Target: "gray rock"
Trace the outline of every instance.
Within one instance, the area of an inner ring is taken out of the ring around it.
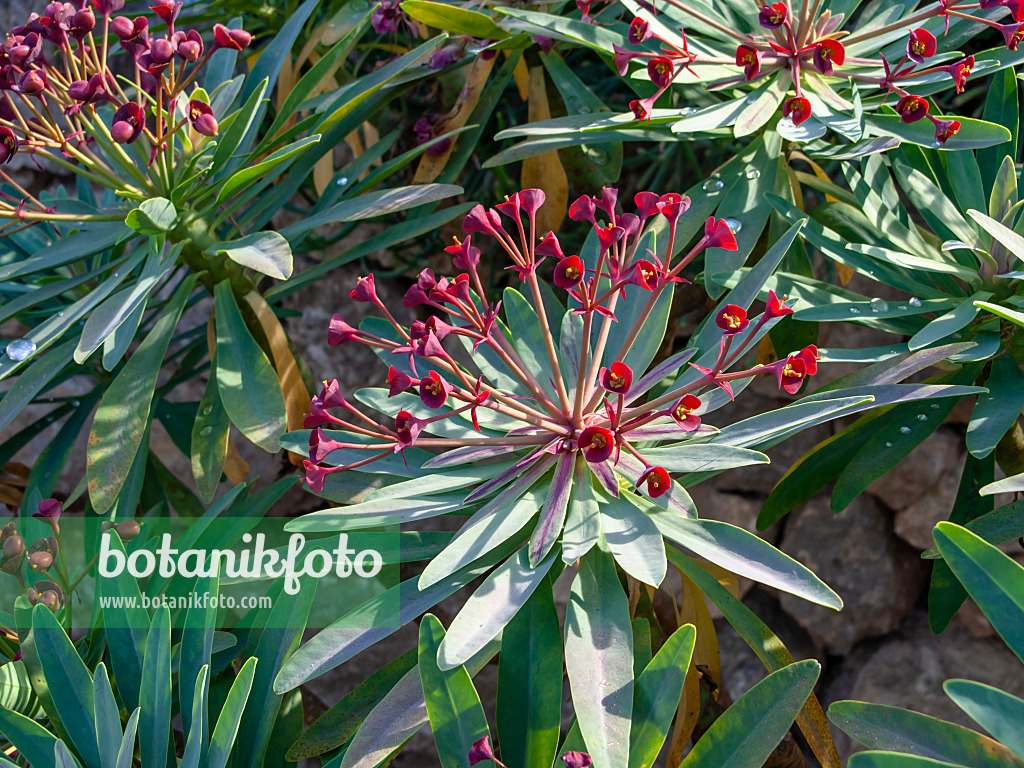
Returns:
[[[880,499],[891,509],[898,512],[908,509],[920,501],[924,506],[913,515],[927,518],[935,508],[944,505],[947,517],[957,491],[954,483],[950,499],[947,486],[942,489],[942,495],[936,497],[936,492],[942,481],[955,473],[958,480],[960,474],[956,470],[959,461],[962,439],[952,432],[940,429],[927,438],[899,464],[869,487],[869,491]]]
[[[841,614],[785,593],[780,594],[781,606],[800,623],[816,641],[833,653],[846,654],[858,640],[891,632],[911,610],[927,581],[928,569],[911,548],[893,534],[890,517],[874,499],[864,493],[841,514],[832,514],[825,498],[815,498],[794,515],[787,525],[781,548],[811,569],[843,598],[845,606]]]

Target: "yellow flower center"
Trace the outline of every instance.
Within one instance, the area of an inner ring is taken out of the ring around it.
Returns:
[[[803,373],[798,371],[793,367],[791,363],[787,363],[783,370],[783,376],[786,378],[792,378],[799,379],[803,377]]]

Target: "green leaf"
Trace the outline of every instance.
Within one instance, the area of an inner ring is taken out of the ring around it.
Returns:
[[[696,638],[696,631],[693,625],[688,624],[681,627],[672,634],[637,679],[635,686],[630,741],[629,768],[650,768],[661,749],[680,701]]]
[[[71,360],[75,342],[71,340],[32,362],[19,376],[0,401],[0,430],[6,428],[21,414],[23,410],[61,371]]]
[[[225,768],[231,753],[256,672],[257,658],[249,658],[242,666],[231,686],[211,736],[207,764],[208,768]]]
[[[52,612],[40,604],[32,609],[32,626],[36,649],[48,688],[54,694],[53,703],[62,724],[75,748],[88,765],[98,765],[100,760],[97,748],[94,716],[93,685],[89,671]]]
[[[204,750],[206,746],[207,710],[207,704],[206,700],[208,683],[209,667],[204,665],[201,669],[193,687],[194,693],[191,699],[190,721],[192,725],[188,730],[188,736],[179,768],[198,768]],[[181,698],[181,709],[187,709],[189,698]]]
[[[851,755],[847,768],[947,768],[951,765],[948,763],[914,755],[875,751],[866,751]],[[955,768],[966,768],[961,765]]]
[[[989,391],[979,396],[968,427],[966,441],[968,450],[977,457],[982,458],[990,454],[1007,431],[1014,424],[1024,408],[1024,376],[1013,356],[1008,353],[996,358],[992,363],[990,375],[985,385]]]
[[[96,738],[101,768],[116,768],[117,757],[122,737],[120,719],[105,665],[101,662],[97,667],[93,676],[93,697]]]
[[[736,137],[746,136],[752,134],[765,125],[774,115],[788,92],[789,80],[781,73],[770,78],[768,87],[760,91],[758,95],[752,102],[747,98],[748,104],[738,116],[734,125],[734,133]]]
[[[217,366],[216,373],[218,390],[225,409],[232,422],[248,439],[269,453],[278,453],[280,439],[287,430],[285,404],[278,377],[263,351],[252,337],[237,306],[229,282],[224,280],[215,287],[217,350]]]
[[[141,708],[136,708],[127,722],[118,755],[116,768],[133,768],[134,745],[137,731],[138,722],[141,712]]]
[[[145,201],[138,207],[128,212],[125,219],[125,224],[141,234],[148,235],[157,235],[173,230],[177,222],[178,215],[174,205],[169,199],[157,197]]]
[[[546,583],[527,600],[504,629],[502,634],[497,693],[497,734],[503,762],[510,768],[529,768],[552,765],[558,749],[562,692],[562,645],[558,618],[550,585]]]
[[[44,728],[33,720],[5,707],[0,707],[0,731],[6,739],[16,746],[20,754],[24,758],[33,766],[46,766],[52,764],[52,759],[54,746],[57,742],[57,738]]]
[[[680,768],[695,768],[699,766],[715,766],[719,768],[745,768],[763,764],[784,736],[811,693],[820,673],[820,664],[812,659],[787,666],[771,674],[752,688],[724,712],[697,742],[681,764]]]
[[[530,567],[537,567],[551,551],[559,537],[564,523],[571,493],[575,456],[570,452],[558,457],[551,483],[528,547],[528,563]]]
[[[79,764],[63,741],[58,740],[54,745],[54,760],[55,768],[80,768]]]
[[[230,176],[222,185],[216,197],[216,204],[223,203],[244,187],[251,186],[256,180],[269,175],[287,161],[291,160],[297,155],[305,151],[308,147],[317,143],[321,138],[319,134],[315,134],[292,143],[276,151],[257,164],[243,169]]]
[[[979,211],[971,209],[967,213],[973,219],[996,241],[1002,245],[1011,253],[1019,259],[1024,259],[1024,237],[993,218]]]
[[[440,669],[446,671],[462,665],[494,639],[544,580],[554,561],[554,556],[550,555],[536,566],[531,566],[529,551],[523,547],[491,573],[465,603],[451,624],[440,645],[436,663]]]
[[[829,707],[829,719],[857,741],[874,749],[883,749],[954,764],[983,768],[1019,768],[1022,764],[1008,749],[989,738],[964,727],[926,715],[896,707],[840,700]]]
[[[97,580],[99,596],[109,598],[101,604],[104,630],[111,655],[118,660],[116,677],[119,694],[129,709],[134,708],[139,702],[146,641],[148,633],[149,614],[142,606],[142,596],[138,580],[123,568],[116,576]],[[125,551],[119,536],[109,535],[110,549],[124,556]]]
[[[237,240],[212,246],[210,250],[214,250],[218,256],[226,257],[238,264],[279,280],[286,280],[292,275],[293,265],[292,252],[288,242],[280,233],[272,231],[264,231],[251,234]]]
[[[609,551],[622,569],[641,582],[656,587],[662,583],[667,569],[667,563],[663,538],[657,526],[650,516],[624,496],[601,498],[599,522],[604,547]]]
[[[1024,733],[1020,726],[1024,719],[1024,700],[985,684],[968,680],[950,679],[943,684],[944,691],[958,706],[997,740],[1012,751],[1019,759],[1024,760]]]
[[[546,353],[546,347],[538,316],[530,302],[516,289],[509,287],[504,290],[502,304],[515,348],[527,370],[538,382],[545,393],[557,403],[557,396],[551,380],[550,364]],[[561,325],[551,329],[556,334]],[[554,339],[556,347],[559,339]]]
[[[269,79],[255,80],[251,76],[246,79],[246,95],[244,104],[233,116],[230,126],[220,135],[210,165],[210,173],[215,175],[211,179],[215,181],[224,174],[220,173],[236,151],[257,117],[257,113],[262,113],[261,109],[263,98],[268,88]],[[234,165],[240,164],[240,157]]]
[[[1020,473],[988,484],[982,487],[979,491],[979,495],[986,496],[1001,493],[1014,493],[1024,491],[1024,473]]]
[[[980,309],[984,309],[1002,318],[1010,321],[1018,325],[1024,326],[1024,313],[1018,312],[999,305],[983,301],[975,301],[974,305]]]
[[[136,455],[139,451],[149,422],[151,406],[159,372],[172,336],[186,301],[196,281],[196,276],[192,275],[184,280],[170,300],[153,328],[105,392],[95,415],[89,438],[86,473],[90,500],[96,512],[101,515],[110,509],[123,486]]]
[[[228,448],[230,422],[218,392],[216,372],[208,378],[191,432],[190,458],[193,475],[200,498],[207,504],[211,502],[220,483]],[[216,371],[216,352],[210,366]]]
[[[407,0],[401,3],[402,10],[413,18],[429,26],[455,34],[466,35],[477,38],[494,40],[505,39],[511,35],[496,24],[485,14],[460,7],[424,0]]]
[[[292,243],[301,235],[317,227],[337,222],[348,222],[364,220],[399,212],[458,195],[464,192],[462,187],[446,184],[426,184],[411,186],[399,187],[371,192],[342,201],[322,211],[284,228],[279,232]]]
[[[968,149],[977,149],[992,146],[1008,141],[1011,137],[1010,131],[1002,126],[980,120],[963,117],[959,118],[961,125],[960,131],[939,147],[935,147],[935,131],[931,121],[920,121],[906,125],[896,114],[873,114],[864,116],[868,131],[874,135],[892,135],[904,141],[923,146],[944,151]]]
[[[612,556],[594,548],[581,560],[578,573],[573,581],[565,623],[565,660],[573,701],[581,731],[595,764],[604,768],[627,768],[630,736],[629,730],[633,704],[632,631],[627,598],[620,585]]]
[[[413,649],[389,662],[375,672],[336,704],[317,718],[291,747],[286,756],[289,761],[296,761],[321,754],[336,749],[351,739],[367,716],[416,664],[417,650]]]
[[[745,448],[712,443],[702,444],[690,444],[684,443],[669,447],[646,449],[641,453],[650,464],[663,467],[670,472],[693,472],[714,471],[746,466],[769,463],[769,458],[765,454]]]
[[[1016,74],[1012,66],[992,78],[989,84],[983,115],[985,120],[1006,127],[1011,134],[1005,143],[979,150],[977,154],[979,166],[983,171],[983,181],[986,188],[992,188],[999,162],[1006,156],[1010,156],[1015,162],[1017,155],[1017,140],[1019,131],[1020,109],[1018,102],[1018,84]]]
[[[599,506],[593,483],[594,478],[583,456],[578,456],[576,462],[572,489],[567,518],[562,535],[562,558],[564,563],[571,564],[583,557],[598,541],[600,530]]]
[[[1012,559],[971,532],[953,523],[943,522],[937,525],[933,533],[938,548],[947,564],[1013,652],[1024,662],[1024,569]]]
[[[490,733],[479,697],[467,671],[462,665],[445,671],[440,668],[437,661],[446,633],[439,620],[430,613],[421,620],[419,636],[418,669],[428,716],[442,768],[469,768],[468,755],[473,743]],[[483,761],[484,768],[490,768],[490,761]]]
[[[155,611],[146,644],[142,676],[142,692],[140,705],[139,736],[142,764],[152,766],[164,766],[167,760],[171,728],[172,706],[170,613],[168,607],[164,606]]]
[[[209,595],[210,599],[204,606],[197,603],[188,607],[180,640],[179,661],[179,700],[186,702],[193,701],[197,696],[197,681],[203,668],[210,666],[213,649],[217,610],[214,599],[219,593],[219,577],[215,576],[197,578],[193,592],[197,594]],[[199,711],[203,722],[196,724],[192,713],[186,705],[181,711],[183,727],[190,733],[194,727],[202,734],[208,734],[208,713],[205,707]],[[209,678],[203,678],[203,686],[208,688]]]
[[[267,80],[267,89],[272,91],[286,57],[291,57],[293,47],[307,20],[320,3],[320,0],[306,0],[303,4],[289,11],[286,19],[275,36],[263,49],[246,81],[243,97],[247,98],[252,92],[259,90],[263,80]]]

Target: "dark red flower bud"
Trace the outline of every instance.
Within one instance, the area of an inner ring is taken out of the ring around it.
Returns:
[[[674,68],[671,60],[665,57],[656,57],[649,60],[647,67],[648,76],[653,84],[659,89],[665,89],[670,83],[674,73]]]
[[[463,222],[463,232],[466,234],[471,234],[483,232],[490,234],[495,235],[499,232],[504,232],[500,217],[497,211],[493,209],[488,210],[481,205],[477,205],[467,214]]]
[[[705,246],[708,248],[717,247],[725,250],[734,251],[738,250],[738,245],[733,232],[724,219],[716,219],[712,216],[706,220],[705,227],[705,236],[707,239]]]
[[[904,96],[897,102],[896,111],[900,114],[901,122],[908,124],[919,120],[928,114],[929,104],[924,98],[919,97],[908,94]]]
[[[537,211],[545,202],[546,196],[543,190],[535,188],[521,190],[518,194],[519,202],[526,213],[530,218],[534,217]]]
[[[794,97],[787,100],[783,106],[783,116],[791,119],[795,125],[800,125],[811,116],[811,106],[809,101],[803,97]]]
[[[811,376],[817,373],[818,351],[816,345],[809,345],[803,349],[796,356],[804,362],[806,375]]]
[[[548,256],[560,259],[564,258],[565,255],[562,250],[556,235],[549,231],[535,248],[535,255],[547,257]]]
[[[94,12],[90,9],[83,9],[76,12],[71,21],[69,31],[79,42],[95,28],[96,20]]]
[[[907,56],[918,64],[923,63],[925,59],[935,55],[937,48],[937,42],[935,36],[927,30],[922,28],[911,29],[907,45]]]
[[[150,54],[154,62],[158,64],[167,64],[175,53],[174,48],[169,40],[165,38],[157,38],[152,41],[150,50]]]
[[[191,63],[195,63],[202,55],[204,48],[201,36],[194,30],[188,30],[187,33],[176,32],[174,43],[178,54],[184,61]]]
[[[566,768],[587,768],[593,764],[591,756],[587,753],[576,751],[569,751],[562,755],[562,760],[565,762]]]
[[[251,41],[251,34],[241,29],[230,29],[219,23],[214,25],[213,29],[216,47],[221,48],[227,48],[235,50],[241,50],[247,48]]]
[[[126,0],[91,0],[92,5],[95,7],[100,14],[107,18],[114,12],[122,10]]]
[[[635,17],[629,25],[628,37],[629,42],[634,45],[638,45],[650,38],[653,34],[647,21],[639,17]]]
[[[111,135],[114,141],[121,144],[129,144],[135,141],[143,131],[144,123],[144,113],[142,107],[134,102],[127,102],[116,111],[113,118],[111,130]]]
[[[393,397],[401,392],[408,390],[416,381],[408,375],[392,366],[390,366],[388,375],[386,380],[389,386],[389,397]]]
[[[453,264],[457,270],[473,270],[478,266],[480,259],[480,249],[471,246],[470,236],[468,236],[461,242],[455,237],[455,245],[446,247],[444,250],[448,253],[453,255]],[[429,274],[433,279],[433,272]]]
[[[761,7],[759,14],[759,22],[762,27],[769,29],[777,29],[783,25],[787,16],[787,9],[784,3],[781,2],[770,5],[765,5]]]
[[[614,64],[620,76],[625,77],[628,71],[629,62],[639,54],[632,52],[613,43],[613,50],[614,56],[613,58]]]
[[[584,278],[584,265],[579,256],[573,255],[561,259],[554,269],[554,282],[557,287],[565,289],[571,288],[581,283]]]
[[[357,279],[356,287],[351,290],[349,295],[354,301],[361,302],[372,302],[376,303],[377,299],[374,286],[374,278],[371,273],[370,275]]]
[[[672,482],[668,472],[662,467],[651,467],[642,474],[638,480],[638,485],[646,482],[648,494],[653,498],[657,498],[665,494],[670,490]]]
[[[447,382],[435,371],[430,371],[427,376],[421,379],[419,392],[421,400],[428,408],[436,409],[441,407],[446,401],[453,387]]]
[[[399,445],[403,448],[412,446],[425,425],[423,421],[415,417],[409,412],[403,410],[398,413],[395,419],[395,431],[398,437]]]
[[[826,39],[817,43],[814,54],[814,64],[818,71],[827,76],[833,75],[834,71],[834,66],[842,66],[845,61],[845,49],[843,45],[836,40],[830,39]]]
[[[45,70],[31,70],[22,73],[17,82],[17,90],[21,93],[29,95],[37,94],[43,91],[47,85],[47,74]]]
[[[181,10],[182,6],[182,2],[174,2],[174,0],[152,0],[154,4],[149,7],[156,15],[169,25],[173,24]]]
[[[199,100],[194,99],[189,102],[188,111],[188,119],[191,126],[200,134],[211,137],[217,135],[218,131],[218,123],[209,105]]]
[[[678,193],[667,193],[659,198],[657,207],[659,212],[669,220],[671,226],[674,226],[680,217],[689,209],[691,202],[689,196],[683,196]]]
[[[359,330],[345,322],[339,314],[334,314],[330,322],[328,332],[328,345],[335,346],[347,342],[353,339],[358,339],[359,335]]]
[[[678,400],[669,412],[671,417],[684,432],[693,432],[700,426],[701,418],[693,413],[702,405],[700,398],[693,394],[688,393]]]
[[[741,44],[737,47],[735,60],[737,66],[743,67],[746,79],[751,80],[759,73],[761,61],[762,52],[750,45]]]
[[[480,739],[474,742],[468,754],[468,760],[470,767],[485,760],[494,760],[495,756],[493,751],[489,742],[489,736],[485,735]]]
[[[954,82],[956,89],[956,93],[962,93],[975,62],[973,54],[956,63],[938,67],[936,68],[946,72],[950,75]]]
[[[648,191],[642,191],[635,194],[634,198],[634,202],[637,208],[641,222],[645,222],[651,216],[658,212],[658,205],[660,201],[660,197],[656,194]]]
[[[575,200],[569,207],[568,214],[571,220],[580,222],[585,221],[590,221],[593,225],[596,221],[595,216],[596,207],[593,199],[588,195],[583,195]]]
[[[615,446],[615,437],[611,431],[602,427],[591,426],[583,430],[579,437],[578,444],[588,462],[599,463],[608,459],[613,453]]]
[[[5,126],[0,126],[0,164],[6,164],[13,158],[18,151],[19,147],[19,142],[16,136],[12,130]]]
[[[1005,43],[1008,50],[1016,51],[1021,42],[1024,42],[1024,23],[1019,24],[1015,23],[1006,25],[999,24],[994,25],[1003,33]]]
[[[1015,22],[1024,22],[1024,0],[1003,0],[1002,5],[1010,9],[1012,17]]]
[[[719,328],[721,328],[726,336],[734,335],[743,331],[748,327],[749,323],[746,312],[743,308],[736,305],[729,304],[720,311],[716,318],[716,322]]]
[[[134,26],[132,20],[123,16],[118,16],[111,20],[110,25],[110,29],[119,39],[124,40],[130,37],[134,34]]]
[[[634,100],[629,103],[629,108],[633,113],[635,121],[650,121],[653,108],[653,104],[658,94],[643,100]]]
[[[791,355],[780,364],[776,364],[776,375],[779,383],[779,387],[790,394],[796,394],[801,387],[806,376],[805,366],[804,361],[795,356]]]
[[[622,361],[616,361],[609,367],[602,367],[599,372],[598,379],[600,386],[606,391],[618,394],[626,394],[631,386],[633,381],[633,373],[630,367]]]

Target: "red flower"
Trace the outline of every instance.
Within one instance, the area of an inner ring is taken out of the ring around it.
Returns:
[[[674,73],[674,69],[671,60],[665,57],[656,57],[649,60],[647,67],[648,76],[653,84],[659,89],[665,89],[670,83]]]
[[[189,30],[186,32],[176,31],[171,39],[177,53],[183,60],[189,63],[195,63],[201,56],[204,48],[202,39],[198,32],[194,30]]]
[[[653,34],[647,21],[639,17],[635,17],[629,26],[628,35],[629,42],[634,45],[638,45],[650,38]]]
[[[681,398],[672,408],[668,413],[671,417],[684,432],[693,432],[698,428],[702,419],[693,412],[701,406],[701,402],[700,398],[693,394],[688,393]]]
[[[210,137],[216,136],[218,132],[218,123],[209,105],[199,100],[194,99],[189,102],[188,113],[189,124],[200,134]]]
[[[213,28],[215,42],[215,46],[219,48],[228,48],[238,51],[248,47],[251,41],[251,34],[241,29],[229,29],[222,24],[216,23]]]
[[[739,249],[733,232],[724,219],[716,219],[712,216],[706,220],[705,227],[706,248],[718,247],[730,251],[735,251]]]
[[[644,120],[650,120],[653,104],[659,94],[657,94],[642,100],[634,100],[629,103],[629,109],[633,112],[635,120],[639,121]]]
[[[144,123],[144,115],[142,107],[134,102],[127,102],[115,112],[112,123],[111,136],[116,143],[129,144],[135,141],[143,131]]]
[[[653,263],[647,260],[641,259],[636,262],[631,282],[646,290],[652,291],[658,286],[658,269]]]
[[[613,433],[606,428],[593,426],[585,428],[579,437],[578,444],[583,452],[586,460],[592,463],[599,463],[605,461],[611,456],[615,446],[615,439]]]
[[[19,142],[16,136],[12,130],[5,126],[0,126],[0,164],[4,164],[10,161],[18,151],[19,147]]]
[[[908,94],[900,99],[896,106],[896,111],[900,113],[901,122],[908,124],[915,122],[928,114],[929,105],[925,99]]]
[[[749,321],[747,317],[747,313],[743,308],[736,305],[729,304],[720,311],[716,318],[716,322],[719,328],[721,328],[726,336],[730,336],[743,332],[749,325]]]
[[[455,245],[446,247],[444,250],[453,256],[453,264],[457,270],[470,270],[475,268],[479,264],[480,258],[480,249],[472,246],[470,240],[472,239],[468,236],[461,242],[455,237]]]
[[[386,381],[389,385],[389,397],[393,397],[398,394],[407,390],[417,381],[393,366],[390,366]]]
[[[1024,42],[1024,23],[1018,24],[1015,23],[1006,25],[1002,24],[995,25],[1003,34],[1007,50],[1016,51],[1021,42]]]
[[[935,135],[936,140],[941,144],[945,144],[947,140],[956,134],[961,129],[961,122],[958,120],[937,119],[930,116],[936,128]]]
[[[937,42],[935,36],[927,30],[922,28],[911,29],[909,40],[907,44],[907,56],[918,64],[923,63],[925,59],[935,55],[937,47]]]
[[[336,472],[342,471],[347,468],[343,466],[333,467],[329,467],[319,466],[307,460],[303,462],[306,482],[311,492],[316,493],[321,493],[324,489],[325,481],[327,476]]]
[[[374,278],[371,273],[370,275],[357,279],[356,287],[351,290],[349,294],[351,299],[358,302],[372,302],[376,303],[377,299],[374,286]]]
[[[415,418],[410,412],[402,410],[396,415],[395,422],[395,431],[398,437],[398,445],[395,450],[400,450],[406,447],[412,446],[425,425],[425,421]]]
[[[174,0],[155,0],[153,5],[149,8],[167,24],[172,25],[179,14],[182,7],[182,2],[174,2]]]
[[[599,372],[599,382],[601,387],[609,392],[620,394],[624,394],[628,392],[633,380],[633,373],[630,367],[626,364],[620,361],[616,361],[609,367],[602,367]]]
[[[783,108],[783,115],[792,119],[794,125],[800,125],[811,116],[811,106],[809,101],[803,97],[793,97],[785,102]]]
[[[754,78],[760,70],[762,52],[752,46],[743,44],[738,46],[736,52],[736,65],[744,68],[746,79],[750,80]]]
[[[32,517],[45,520],[52,528],[55,536],[60,534],[58,521],[62,513],[62,502],[56,499],[51,498],[41,501],[38,505],[38,511],[32,514]]]
[[[551,256],[560,259],[565,257],[557,237],[554,233],[549,231],[544,237],[534,250],[535,255],[544,256],[544,257]]]
[[[584,265],[579,256],[573,255],[561,259],[555,268],[554,275],[554,283],[560,288],[566,289],[578,285],[584,279]]]
[[[593,764],[591,756],[587,753],[575,751],[569,751],[562,755],[562,760],[565,762],[566,768],[587,768]]]
[[[499,231],[504,232],[498,212],[492,209],[488,210],[481,205],[477,205],[467,214],[463,222],[463,230],[464,234],[470,234],[484,232],[495,236]]]
[[[836,40],[830,39],[825,39],[816,44],[814,56],[814,64],[818,71],[825,75],[830,76],[834,74],[834,65],[841,66],[845,63],[845,49],[843,45]]]
[[[787,11],[785,3],[780,2],[772,5],[763,5],[759,13],[759,22],[763,28],[776,29],[782,26],[786,19],[787,15]]]
[[[1012,17],[1015,22],[1024,22],[1024,0],[1004,0],[1002,4],[1006,7],[1010,9]]]
[[[632,52],[613,43],[613,50],[614,56],[613,58],[614,64],[620,76],[627,76],[629,62],[639,54]]]
[[[657,204],[658,212],[665,216],[669,221],[670,227],[674,227],[680,216],[688,210],[691,204],[689,196],[683,196],[678,193],[668,193],[660,197]]]
[[[433,409],[440,408],[446,401],[453,387],[448,383],[435,371],[430,371],[427,376],[420,380],[420,397],[423,403],[428,407]]]
[[[958,94],[963,92],[968,78],[974,65],[974,56],[970,55],[957,63],[938,67],[936,68],[946,72],[952,77]]]
[[[495,756],[489,741],[489,735],[485,735],[473,744],[468,754],[468,760],[470,767],[485,760],[495,760]]]
[[[646,482],[648,494],[653,498],[661,497],[670,490],[672,483],[671,479],[667,471],[662,466],[648,468],[638,479],[638,485],[642,483]]]
[[[806,374],[804,362],[797,357],[790,355],[782,365],[777,366],[777,376],[779,383],[779,387],[790,394],[796,394],[801,387]]]
[[[588,221],[594,225],[596,207],[593,198],[588,195],[583,195],[578,198],[569,206],[568,213],[570,219],[577,222]]]
[[[773,290],[769,290],[765,315],[765,319],[768,320],[778,317],[793,314],[794,310],[783,303],[787,296],[784,296],[780,299]]]

